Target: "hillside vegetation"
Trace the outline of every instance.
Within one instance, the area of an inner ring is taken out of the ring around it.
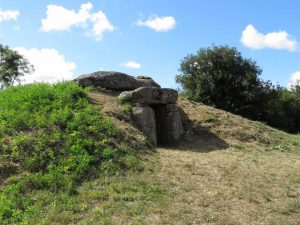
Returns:
[[[41,84],[12,87],[0,92],[0,122],[1,176],[0,213],[1,223],[26,223],[28,217],[39,217],[39,204],[46,204],[42,201],[47,197],[48,204],[54,204],[53,200],[48,199],[49,194],[58,194],[75,195],[77,186],[102,174],[115,174],[131,168],[140,169],[137,151],[148,148],[141,139],[139,145],[132,145],[123,138],[125,134],[112,123],[111,119],[99,113],[101,107],[89,104],[86,91],[72,83],[61,83],[54,85]],[[40,197],[38,193],[43,193]]]
[[[300,135],[291,135],[269,127],[261,123],[248,120],[236,115],[183,99],[178,100],[184,119],[185,134],[181,142],[173,146],[164,146],[152,151],[143,136],[133,125],[130,114],[133,105],[122,105],[116,100],[117,93],[107,93],[85,90],[72,83],[61,83],[53,86],[42,84],[11,88],[0,92],[0,109],[1,185],[0,208],[1,224],[226,224],[300,224]]]

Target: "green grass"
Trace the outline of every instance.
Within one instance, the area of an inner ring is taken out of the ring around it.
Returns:
[[[121,224],[121,221],[143,221],[143,216],[152,210],[154,206],[158,207],[160,202],[164,200],[165,192],[166,192],[160,184],[146,181],[141,178],[137,179],[137,174],[133,173],[129,173],[132,177],[117,176],[97,178],[94,181],[86,182],[77,189],[78,193],[71,196],[65,193],[55,193],[48,191],[34,191],[30,193],[29,197],[34,199],[35,205],[30,208],[31,213],[26,213],[26,219],[25,224],[83,224],[117,224]]]
[[[19,223],[26,224],[27,219],[37,213],[39,205],[53,205],[58,198],[47,198],[46,204],[36,200],[32,193],[44,191],[52,197],[54,193],[60,196],[69,196],[76,195],[78,185],[84,182],[95,178],[102,174],[118,174],[127,169],[134,168],[141,169],[140,163],[133,150],[117,139],[119,132],[110,119],[100,114],[100,107],[89,104],[86,91],[74,83],[60,83],[55,85],[39,84],[12,87],[0,92],[0,154],[1,160],[0,169],[2,183],[0,197],[0,224]]]

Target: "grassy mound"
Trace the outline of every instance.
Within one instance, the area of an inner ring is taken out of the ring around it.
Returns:
[[[109,118],[100,113],[100,107],[89,103],[86,91],[74,83],[60,83],[54,85],[38,84],[13,87],[0,92],[0,163],[1,183],[0,206],[0,218],[1,224],[12,223],[26,223],[27,219],[38,212],[37,208],[39,203],[32,193],[38,191],[44,191],[69,195],[75,194],[78,185],[85,181],[90,180],[102,174],[116,174],[128,169],[142,169],[137,156],[137,149],[127,146],[126,139],[119,138],[125,135],[116,128]]]
[[[180,143],[171,147],[157,148],[155,155],[139,154],[149,149],[142,133],[135,128],[130,117],[131,105],[120,105],[116,97],[119,93],[112,92],[86,91],[72,83],[62,83],[53,86],[42,84],[32,85],[13,88],[0,92],[0,142],[1,152],[0,169],[1,173],[0,208],[1,217],[0,224],[157,224],[214,224],[218,225],[261,224],[300,224],[300,136],[286,133],[269,127],[262,123],[248,120],[236,115],[183,99],[177,101],[184,117],[185,134]]]
[[[185,112],[186,116],[189,120],[189,124],[188,128],[189,132],[185,142],[181,143],[180,147],[189,149],[190,148],[200,151],[207,151],[225,149],[229,147],[233,147],[239,149],[248,144],[250,148],[260,148],[264,151],[278,150],[282,152],[290,152],[300,149],[300,142],[299,135],[293,135],[268,126],[263,123],[246,119],[240,116],[199,103],[184,99],[180,99],[178,104]]]

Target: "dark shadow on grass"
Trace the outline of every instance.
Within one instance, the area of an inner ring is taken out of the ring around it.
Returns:
[[[160,147],[165,147],[171,149],[200,152],[204,152],[205,153],[214,151],[227,149],[229,146],[229,144],[215,134],[211,132],[208,128],[202,126],[196,121],[190,120],[184,110],[180,108],[180,111],[184,130],[184,134],[179,142],[172,145],[164,146]]]

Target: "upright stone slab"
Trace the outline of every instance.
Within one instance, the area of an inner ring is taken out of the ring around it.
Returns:
[[[136,125],[145,135],[151,143],[155,146],[157,145],[156,126],[156,121],[155,114],[154,110],[150,107],[148,106],[144,106],[140,105],[140,106],[135,107],[132,112],[132,114],[134,121]]]
[[[162,105],[155,107],[156,120],[157,128],[157,134],[158,142],[162,144],[173,144],[179,141],[183,133],[183,127],[180,112],[178,106],[175,104],[168,104],[166,105]]]

